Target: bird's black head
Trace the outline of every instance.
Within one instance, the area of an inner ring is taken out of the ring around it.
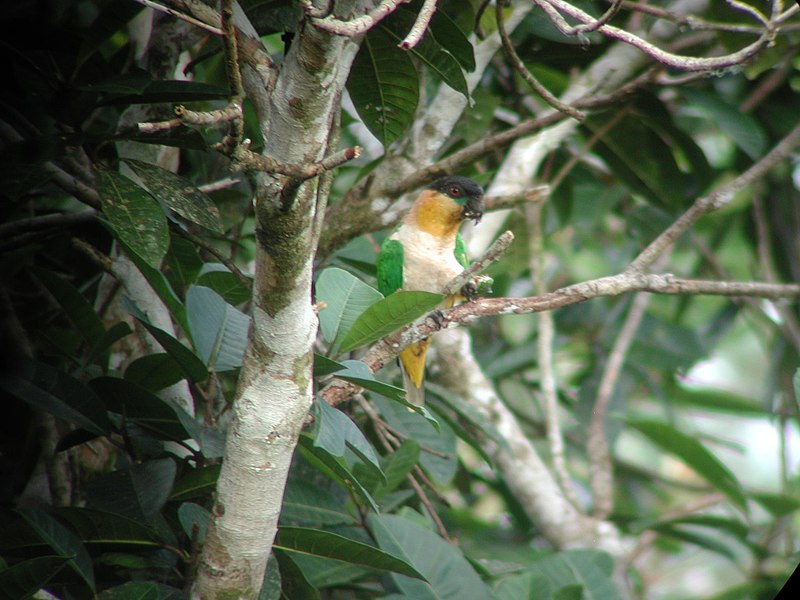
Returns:
[[[461,176],[448,176],[437,179],[428,188],[449,197],[462,207],[462,219],[473,219],[477,224],[482,217],[485,206],[483,198],[484,191],[481,186],[469,178]]]

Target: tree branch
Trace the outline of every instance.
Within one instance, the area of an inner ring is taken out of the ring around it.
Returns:
[[[411,30],[398,46],[405,50],[413,49],[422,39],[436,10],[438,0],[425,0],[423,5]]]
[[[341,20],[331,15],[320,17],[314,16],[320,14],[313,6],[311,0],[300,0],[300,5],[309,17],[312,24],[322,30],[335,35],[353,37],[364,33],[390,14],[400,5],[410,0],[384,0],[377,6],[366,14],[347,21]]]

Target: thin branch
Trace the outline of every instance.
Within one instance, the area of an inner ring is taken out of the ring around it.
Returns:
[[[341,20],[331,15],[320,18],[313,16],[318,13],[310,0],[300,0],[300,4],[303,9],[311,18],[311,23],[316,27],[331,34],[342,36],[353,37],[364,33],[390,14],[400,5],[410,0],[384,0],[377,6],[366,14],[347,21]]]
[[[793,149],[800,144],[800,123],[792,131],[777,144],[762,158],[755,163],[746,171],[728,183],[697,199],[690,208],[643,250],[629,266],[627,270],[640,272],[655,261],[657,257],[673,244],[675,240],[703,216],[724,207],[731,201],[735,194],[766,174],[773,167],[779,162],[789,156]]]
[[[486,269],[491,264],[499,259],[502,255],[506,253],[514,239],[514,234],[510,231],[504,231],[487,250],[480,259],[472,262],[465,270],[446,285],[443,292],[446,296],[455,294],[475,276]]]
[[[546,428],[553,466],[559,484],[564,495],[578,511],[582,512],[581,505],[574,490],[567,465],[564,443],[559,415],[557,388],[553,357],[553,342],[555,330],[551,311],[540,312],[538,320],[539,328],[537,339],[538,361],[540,377],[540,388],[544,401]],[[526,223],[529,234],[529,264],[535,293],[541,294],[546,291],[544,270],[543,203],[537,203],[529,206],[526,212]]]
[[[232,97],[229,102],[229,107],[233,107],[238,116],[231,120],[232,140],[234,145],[240,144],[244,136],[244,129],[242,103],[244,92],[242,81],[242,76],[239,64],[239,56],[236,32],[233,15],[233,0],[221,0],[221,17],[222,29],[224,33],[223,40],[226,73],[230,87]]]
[[[737,51],[726,55],[714,57],[693,57],[670,53],[627,31],[610,25],[602,25],[596,30],[606,36],[630,45],[640,50],[653,59],[662,64],[676,69],[690,71],[708,71],[741,65],[773,41],[775,36],[774,25],[770,24],[762,32],[756,41]],[[563,0],[533,0],[543,10],[554,25],[565,35],[575,35],[579,32],[575,28],[569,25],[559,11],[584,24],[592,24],[596,21],[591,15]]]
[[[248,290],[252,290],[252,281],[238,268],[234,262],[230,260],[212,245],[208,243],[200,237],[195,235],[179,226],[175,226],[171,228],[177,234],[203,249],[220,261],[228,270],[236,276],[239,280]]]
[[[575,29],[578,34],[585,34],[593,32],[610,21],[618,12],[623,4],[623,0],[613,0],[611,5],[600,18],[596,19],[594,23],[589,23],[578,25]]]
[[[219,28],[204,22],[191,16],[179,11],[150,0],[133,0],[146,7],[165,13],[194,25],[215,35],[223,36],[223,31]]]
[[[400,48],[407,50],[416,47],[423,37],[436,10],[438,0],[425,0],[422,6],[414,24],[405,38],[399,45]]]
[[[24,233],[45,230],[53,228],[65,228],[86,223],[91,222],[97,219],[98,213],[94,210],[82,210],[82,211],[70,213],[56,213],[31,217],[17,220],[0,225],[0,239],[5,241],[14,236]]]
[[[652,297],[651,295],[640,292],[634,295],[630,308],[606,362],[598,388],[586,441],[586,452],[589,462],[589,476],[594,508],[592,515],[599,519],[605,519],[611,514],[615,494],[612,462],[606,436],[606,420],[615,387],[620,375],[629,349]]]
[[[236,171],[247,169],[271,173],[280,173],[298,180],[310,179],[324,172],[339,166],[344,163],[359,157],[363,149],[358,146],[350,147],[329,155],[322,160],[314,163],[302,164],[285,163],[264,155],[257,154],[249,150],[249,140],[245,140],[242,144],[236,147],[229,153],[233,163],[230,169]],[[218,145],[218,149],[223,150],[222,146]]]
[[[582,112],[571,106],[561,101],[536,79],[534,75],[528,70],[516,52],[505,28],[503,13],[503,2],[497,2],[495,6],[496,10],[495,14],[498,30],[502,45],[509,62],[514,70],[521,76],[532,89],[537,94],[548,104],[557,110],[570,116],[579,121],[584,120],[586,115]]]

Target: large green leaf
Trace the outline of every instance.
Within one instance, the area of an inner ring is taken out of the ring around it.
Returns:
[[[314,445],[327,451],[336,457],[344,457],[346,447],[350,447],[367,465],[371,465],[378,476],[384,478],[377,455],[371,445],[361,431],[349,417],[323,400],[316,400],[312,408],[312,413],[314,417]]]
[[[159,167],[142,161],[126,158],[125,161],[137,175],[152,194],[171,209],[188,220],[220,234],[224,232],[219,210],[209,196],[197,188],[187,179]]]
[[[297,477],[290,477],[285,490],[281,512],[281,522],[294,524],[325,525],[354,524],[355,519],[334,496],[325,489],[316,484]]]
[[[403,135],[413,121],[419,98],[419,84],[417,71],[411,59],[406,52],[398,48],[393,37],[389,36],[384,29],[378,27],[370,30],[365,37],[350,71],[347,88],[357,111],[366,126],[377,138],[386,147]]]
[[[428,292],[416,291],[398,291],[372,304],[360,314],[346,336],[341,342],[340,351],[345,352],[374,342],[388,335],[394,331],[410,323],[439,306],[443,299],[443,295]]]
[[[450,87],[469,98],[469,90],[459,61],[440,44],[434,31],[431,27],[416,46],[407,50],[426,65],[433,73]],[[393,39],[395,44],[399,44],[411,29],[416,21],[417,15],[413,10],[401,6],[393,13],[391,17],[381,22],[380,27]],[[447,28],[447,20],[445,16],[437,22],[438,32],[444,36],[445,27],[450,39],[458,35],[463,36],[458,28],[450,22],[451,27]],[[462,52],[461,56],[466,57],[468,53]]]
[[[492,597],[491,591],[481,579],[457,547],[448,543],[431,531],[408,519],[395,515],[370,514],[369,524],[380,548],[386,552],[402,558],[415,567],[424,577],[425,581],[410,578],[404,575],[392,574],[393,581],[403,593],[416,600],[485,600]]]
[[[139,385],[152,392],[157,392],[182,380],[185,376],[177,362],[168,353],[153,353],[139,358],[130,363],[123,374],[125,379]]]
[[[48,582],[65,566],[70,559],[65,556],[39,556],[34,558],[17,563],[11,567],[0,570],[0,600],[26,600],[45,587]]]
[[[136,548],[161,548],[164,544],[156,532],[139,521],[117,514],[89,508],[72,507],[54,509],[54,513],[61,521],[66,521],[77,534],[83,543],[89,545],[101,545],[104,549],[110,545],[132,546]]]
[[[219,294],[208,288],[201,286],[191,286],[188,291],[186,297],[187,317],[193,341],[204,362],[210,367],[219,372],[235,369],[241,367],[248,338],[250,318],[226,302]]]
[[[569,589],[563,593],[571,595],[576,585],[582,587],[583,595],[576,596],[585,600],[621,600],[621,596],[614,586],[608,566],[613,564],[604,553],[594,550],[571,550],[563,552],[546,555],[536,560],[528,569],[540,587],[549,587],[553,592],[553,598],[557,598],[560,590]]]
[[[383,298],[382,294],[343,269],[335,268],[328,268],[321,273],[315,284],[316,300],[325,302],[326,306],[319,314],[321,331],[326,341],[333,346],[337,340],[341,341],[347,334],[359,315],[365,311],[370,305]]]
[[[67,564],[80,578],[89,590],[95,592],[95,584],[94,571],[90,555],[76,534],[65,527],[54,518],[42,510],[26,509],[18,509],[17,511],[34,531],[41,541],[48,545],[57,555],[64,557],[70,557]]]
[[[679,458],[713,486],[726,494],[731,501],[742,509],[746,511],[746,502],[739,482],[730,470],[710,452],[694,437],[684,433],[665,423],[647,419],[626,419],[627,424],[637,430],[663,450]]]
[[[374,547],[337,534],[322,530],[281,526],[276,539],[275,547],[287,551],[334,559],[349,563],[402,574],[404,576],[417,579],[425,579],[421,573],[405,559]]]
[[[385,477],[383,481],[376,477],[371,476],[371,473],[361,469],[361,465],[356,465],[354,471],[362,482],[370,489],[373,497],[380,501],[385,496],[396,489],[400,484],[404,482],[411,471],[418,463],[420,454],[420,446],[415,440],[407,439],[393,452],[381,458],[381,466]]]
[[[101,397],[108,410],[122,415],[125,419],[136,423],[146,430],[162,439],[173,440],[183,440],[192,437],[183,425],[175,407],[146,389],[132,382],[113,377],[100,377],[91,381],[89,385],[96,394]]]
[[[207,495],[215,490],[221,468],[221,464],[213,464],[193,469],[184,472],[174,485],[170,501],[181,501]]]
[[[107,169],[98,169],[96,173],[96,186],[101,198],[103,211],[117,235],[129,248],[153,268],[157,268],[167,251],[169,244],[169,235],[166,218],[162,209],[150,194],[130,179],[114,171]]]
[[[126,469],[121,469],[100,475],[90,484],[88,492],[88,503],[90,507],[124,516],[139,522],[151,522],[169,498],[175,478],[176,470],[175,462],[169,458],[163,458],[132,465]]]
[[[101,400],[94,392],[83,383],[67,374],[47,365],[26,358],[18,358],[14,365],[14,371],[7,369],[0,373],[0,388],[37,409],[51,414],[97,435],[103,435],[112,431],[112,425]]]
[[[223,297],[228,304],[235,305],[241,304],[251,299],[252,294],[250,288],[245,285],[239,278],[221,263],[205,263],[202,268],[196,282],[198,285],[210,288]]]

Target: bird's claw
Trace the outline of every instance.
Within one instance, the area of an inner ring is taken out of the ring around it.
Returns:
[[[464,285],[460,291],[461,295],[469,302],[476,300],[477,298],[491,293],[492,289],[493,279],[486,275],[478,275]]]

